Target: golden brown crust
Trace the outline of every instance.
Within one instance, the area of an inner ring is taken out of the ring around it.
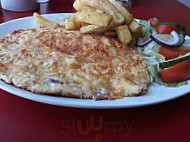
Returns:
[[[121,98],[125,96],[132,96],[144,94],[150,81],[150,77],[147,71],[147,68],[142,56],[127,46],[122,45],[118,40],[109,38],[104,36],[90,35],[84,35],[77,31],[69,31],[58,25],[51,27],[41,27],[37,29],[23,30],[18,30],[9,34],[0,41],[0,62],[1,66],[0,71],[0,79],[1,79],[8,83],[12,83],[16,86],[36,93],[49,94],[56,94],[69,97],[92,98],[92,94],[97,93],[107,94],[109,99]]]

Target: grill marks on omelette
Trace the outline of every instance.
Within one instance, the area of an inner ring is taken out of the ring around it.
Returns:
[[[56,94],[71,97],[103,99],[109,98],[110,99],[121,98],[125,96],[141,95],[145,93],[150,82],[150,77],[147,71],[146,65],[143,61],[143,57],[141,56],[135,51],[126,46],[122,45],[118,40],[96,35],[84,35],[77,31],[69,31],[60,26],[56,26],[54,27],[43,27],[36,29],[24,30],[20,30],[10,33],[0,41],[0,62],[1,66],[0,71],[0,78],[8,83],[12,83],[17,86],[35,93],[41,93]],[[100,98],[102,94],[103,98]]]

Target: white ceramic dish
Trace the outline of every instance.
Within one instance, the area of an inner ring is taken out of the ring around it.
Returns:
[[[190,80],[188,80],[188,85],[183,86],[176,88],[167,88],[163,86],[153,83],[149,86],[148,92],[144,96],[134,97],[126,97],[121,99],[113,100],[108,100],[96,101],[89,99],[83,99],[69,98],[52,96],[48,96],[36,94],[24,90],[5,83],[2,81],[0,81],[0,88],[14,95],[29,99],[35,101],[54,105],[71,107],[84,108],[94,108],[98,109],[111,108],[127,108],[143,106],[155,104],[171,100],[184,95],[190,92]],[[1,24],[0,25],[0,39],[6,35],[8,33],[17,29],[26,29],[33,28],[37,27],[34,22],[33,17],[25,17],[27,18],[23,18],[14,20]],[[59,14],[50,14],[44,15],[44,17],[58,22],[63,23],[63,18],[67,17],[71,14],[69,13],[63,13]]]

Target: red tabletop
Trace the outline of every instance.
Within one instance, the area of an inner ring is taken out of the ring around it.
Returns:
[[[15,96],[0,89],[0,142],[64,142],[103,142],[101,141],[110,142],[122,141],[133,142],[166,142],[170,141],[175,142],[182,142],[189,141],[190,127],[190,93],[180,98],[167,102],[155,105],[137,108],[108,110],[84,109],[61,107],[35,102]],[[135,18],[144,19],[148,19],[152,17],[158,17],[162,22],[166,21],[177,22],[186,26],[190,35],[190,9],[181,4],[175,0],[135,0],[134,6],[128,9],[134,16]],[[75,12],[72,6],[73,0],[52,0],[48,3],[40,4],[40,9],[36,11],[43,14],[48,13]],[[5,11],[0,8],[0,23],[13,19],[22,17],[31,16],[33,12],[22,13]]]

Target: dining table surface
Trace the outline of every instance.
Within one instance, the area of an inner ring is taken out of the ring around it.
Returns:
[[[157,104],[140,107],[131,108],[109,109],[98,109],[66,107],[53,105],[37,102],[16,96],[3,90],[0,90],[0,142],[118,142],[169,142],[167,141],[176,142],[188,142],[190,134],[190,93],[175,99]],[[157,17],[162,22],[175,22],[184,25],[187,29],[187,34],[190,35],[190,8],[189,8],[176,0],[134,0],[134,3],[132,7],[126,7],[130,13],[132,13],[134,18],[147,20],[153,17]],[[50,0],[49,2],[41,3],[38,10],[27,12],[20,12],[6,11],[0,7],[0,24],[15,19],[32,16],[33,12],[36,12],[40,14],[65,13],[72,13],[76,12],[72,5],[73,5],[74,0]]]

